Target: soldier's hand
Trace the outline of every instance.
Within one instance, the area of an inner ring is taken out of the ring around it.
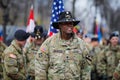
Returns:
[[[114,71],[113,76],[116,80],[119,80],[120,78],[119,73],[115,72]]]

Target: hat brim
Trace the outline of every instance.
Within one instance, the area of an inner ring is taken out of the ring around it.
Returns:
[[[52,25],[54,28],[59,29],[59,24],[62,23],[66,23],[70,22],[74,24],[72,25],[75,26],[81,21],[59,21],[57,22],[53,22]]]
[[[30,34],[32,37],[36,39],[40,39],[41,38],[43,33],[38,35],[33,32],[33,33]]]

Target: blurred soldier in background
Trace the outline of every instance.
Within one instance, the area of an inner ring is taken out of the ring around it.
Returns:
[[[2,57],[3,53],[7,46],[8,45],[5,45],[1,40],[0,42],[0,80],[2,80],[3,76],[3,66],[2,68],[3,64],[3,59],[2,61],[3,58]]]
[[[87,43],[90,44],[91,40],[91,38],[90,34],[86,34],[83,36],[83,40]]]
[[[112,80],[113,74],[114,71],[118,64],[120,60],[120,46],[118,44],[119,38],[119,34],[116,30],[115,32],[111,33],[109,40],[110,43],[109,44],[107,47],[106,46],[100,54],[99,52],[98,59],[99,61],[97,67],[97,71],[99,75],[99,79],[102,80]]]
[[[81,21],[77,21],[74,19],[69,11],[64,11],[66,12],[61,12],[59,16],[59,20],[56,22],[55,22],[52,24],[55,28],[60,30],[60,32],[45,40],[45,41],[41,46],[36,56],[35,65],[35,71],[36,75],[35,76],[35,80],[90,80],[90,75],[91,67],[90,69],[91,60],[90,56],[88,54],[89,52],[87,48],[86,49],[86,45],[83,40],[82,40],[77,36],[74,34],[73,30],[74,26],[78,24]]]
[[[92,65],[91,79],[92,80],[97,80],[97,69],[96,71],[97,58],[98,53],[100,53],[100,49],[101,50],[99,45],[99,41],[97,36],[93,36],[91,39],[90,48],[90,55],[91,55],[93,60],[92,63],[93,67]]]
[[[79,38],[83,39],[83,35],[84,33],[82,29],[79,29],[76,33]]]
[[[29,39],[28,38],[29,42],[27,42],[25,47],[27,50],[26,54],[27,54],[28,61],[29,63],[27,65],[28,69],[27,67],[27,80],[35,80],[35,66],[34,68],[35,64],[35,63],[34,59],[35,61],[35,56],[42,43],[43,43],[46,38],[47,34],[43,31],[43,27],[41,26],[36,26],[34,29],[34,33],[32,33],[30,38]],[[32,37],[34,38],[31,38]]]
[[[26,40],[29,36],[29,34],[22,30],[17,30],[14,35],[15,39],[16,40],[13,40],[10,46],[6,48],[4,52],[4,57],[3,55],[4,59],[4,65],[5,69],[4,74],[5,72],[4,76],[4,80],[25,80],[26,78],[26,70],[25,72],[26,68],[25,70],[26,66],[26,57],[22,50],[22,49],[26,42]]]

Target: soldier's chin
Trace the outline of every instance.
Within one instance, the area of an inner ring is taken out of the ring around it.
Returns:
[[[119,43],[114,43],[113,46],[115,46]]]
[[[67,34],[72,34],[74,32],[72,31],[67,31]]]

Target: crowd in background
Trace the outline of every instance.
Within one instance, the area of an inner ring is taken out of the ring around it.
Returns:
[[[15,33],[14,35],[15,39],[12,41],[10,46],[6,46],[1,40],[0,44],[0,78],[4,80],[35,80],[35,56],[37,53],[39,49],[42,44],[49,36],[46,35],[48,34],[44,31],[42,26],[36,26],[33,33],[27,33],[23,30],[18,29]],[[85,32],[81,29],[78,30],[76,30],[75,35],[76,35],[85,42],[89,51],[89,53],[92,59],[91,68],[91,80],[120,80],[120,55],[119,36],[119,32],[117,31],[113,31],[109,36],[109,40],[102,38],[102,42],[99,41],[98,36],[99,35],[95,35],[89,36],[89,34],[83,33]],[[41,56],[43,55],[38,55]],[[17,59],[19,60],[16,60]]]

